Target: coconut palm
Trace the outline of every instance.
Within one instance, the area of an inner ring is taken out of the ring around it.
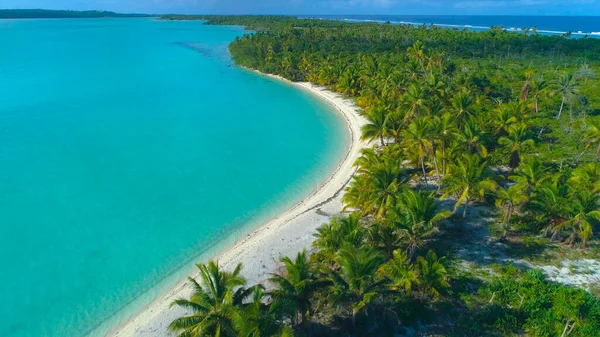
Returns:
[[[531,82],[531,91],[534,102],[534,109],[536,113],[539,113],[539,105],[540,99],[544,99],[548,96],[549,88],[548,83],[542,78],[534,78]]]
[[[493,111],[492,118],[493,131],[495,135],[500,136],[506,135],[508,128],[512,125],[516,123],[518,119],[513,113],[513,108],[507,104],[501,104]]]
[[[584,133],[583,141],[586,145],[586,149],[597,145],[596,156],[600,156],[600,116],[596,116],[598,117],[588,119],[586,122],[588,128]]]
[[[407,49],[407,54],[408,54],[410,58],[419,62],[424,62],[426,58],[426,54],[425,50],[424,45],[421,41],[416,41],[412,46]]]
[[[407,179],[404,175],[404,170],[400,167],[392,163],[381,163],[363,169],[363,173],[354,177],[350,187],[346,188],[346,193],[342,200],[346,204],[346,208],[351,207],[361,209],[364,213],[373,215],[378,218],[382,218],[390,207],[395,203],[398,194]]]
[[[493,174],[482,160],[477,155],[466,155],[450,168],[450,174],[445,177],[442,182],[444,194],[441,199],[454,195],[457,199],[454,208],[454,213],[463,204],[463,219],[466,218],[468,206],[473,201],[483,200],[487,192],[496,191],[497,185],[493,178]]]
[[[410,122],[414,117],[419,116],[422,111],[426,110],[427,102],[428,104],[426,90],[423,86],[413,83],[409,85],[409,86],[403,96],[403,102],[402,106],[406,112],[405,117],[405,122]]]
[[[431,128],[433,133],[434,131],[437,135],[437,140],[441,151],[442,165],[442,170],[441,168],[442,175],[445,175],[448,161],[447,153],[447,149],[450,144],[455,138],[458,131],[455,121],[455,119],[450,113],[446,113],[439,117],[437,116],[433,118],[431,122]]]
[[[514,169],[518,167],[521,161],[520,156],[520,151],[525,148],[535,145],[535,142],[531,138],[531,136],[527,127],[525,124],[521,123],[522,124],[513,125],[508,128],[508,136],[499,138],[498,143],[506,150],[510,153],[509,168]]]
[[[389,144],[384,148],[380,149],[372,148],[366,148],[361,150],[361,156],[355,161],[354,166],[358,168],[358,173],[367,173],[375,166],[380,164],[401,166],[403,161],[403,149],[397,144]]]
[[[377,294],[379,289],[384,282],[376,279],[376,272],[385,261],[384,256],[375,249],[363,245],[357,248],[352,246],[347,245],[338,252],[335,260],[339,266],[339,271],[332,271],[331,276],[333,283],[330,290],[333,303],[340,305],[349,305],[351,309],[353,329],[356,330],[356,317],[371,301]]]
[[[409,189],[401,193],[398,204],[390,214],[387,219],[396,225],[400,239],[404,242],[408,258],[412,261],[417,250],[424,245],[425,240],[437,231],[437,226],[439,222],[447,218],[451,215],[450,211],[444,210],[440,211],[440,206],[433,194],[425,191],[416,191]]]
[[[386,119],[387,121],[387,113],[384,109],[380,108],[373,108],[365,115],[366,121],[367,119],[367,124],[363,125],[361,129],[362,131],[362,135],[361,139],[371,141],[375,139],[380,139],[381,146],[385,146],[385,138],[387,134]]]
[[[328,283],[316,277],[312,271],[306,254],[306,250],[297,254],[293,262],[288,256],[281,259],[286,271],[280,274],[273,274],[269,281],[274,285],[274,289],[268,294],[273,298],[273,304],[282,309],[289,317],[293,325],[303,325],[305,328],[312,314],[311,299],[314,292],[320,287]]]
[[[573,104],[574,99],[578,92],[578,85],[576,80],[573,74],[564,74],[559,77],[558,81],[558,85],[560,93],[562,98],[560,107],[559,111],[557,115],[557,119],[560,119],[564,108],[565,103],[569,103],[572,110],[572,104]],[[573,115],[571,110],[571,116]]]
[[[496,206],[503,208],[504,213],[503,216],[503,224],[504,230],[501,239],[502,241],[506,239],[509,228],[512,215],[518,210],[520,206],[528,200],[528,197],[523,188],[522,185],[514,185],[506,189],[499,189],[497,193],[496,200]]]
[[[391,259],[379,268],[378,274],[388,280],[386,286],[393,291],[401,291],[410,292],[418,282],[417,275],[408,257],[404,251],[400,250],[395,250]]]
[[[428,153],[430,153],[431,143],[430,137],[429,137],[431,125],[429,117],[423,117],[419,118],[416,118],[408,127],[405,131],[404,144],[406,149],[417,157],[422,171],[424,181],[427,185],[427,174],[425,166],[425,158]]]
[[[313,234],[317,240],[313,241],[313,247],[318,248],[318,252],[316,253],[320,258],[320,260],[327,261],[333,260],[336,253],[344,244],[350,244],[356,246],[362,245],[366,235],[366,230],[361,224],[361,213],[353,213],[346,217],[334,217],[329,224],[326,224],[317,229],[317,233]]]
[[[177,299],[170,306],[178,306],[191,312],[190,315],[175,319],[169,326],[170,330],[177,333],[179,337],[207,337],[211,336],[232,337],[238,336],[232,322],[239,318],[239,311],[243,302],[249,296],[249,291],[244,288],[246,281],[240,274],[242,265],[238,264],[232,273],[221,271],[217,263],[211,261],[205,265],[197,265],[200,272],[200,282],[190,277],[189,281],[193,287],[193,293],[190,299]]]
[[[597,161],[580,166],[574,171],[572,176],[569,181],[569,185],[575,190],[579,188],[584,189],[600,191],[600,161]]]
[[[548,169],[544,167],[542,161],[536,156],[530,156],[523,160],[515,172],[516,174],[508,177],[524,188],[525,192],[529,194],[542,184],[547,181],[552,177],[549,173]]]
[[[469,118],[464,124],[463,128],[457,133],[457,138],[460,145],[466,152],[472,154],[477,153],[483,157],[487,157],[488,151],[484,143],[486,135],[486,131],[482,128],[481,124],[477,122],[474,118]]]
[[[263,286],[259,285],[252,288],[252,292],[249,298],[249,302],[244,304],[241,313],[234,322],[238,337],[293,337],[293,333],[291,329],[284,327],[280,320],[278,320],[277,310],[280,309],[275,305],[269,304],[271,298]]]
[[[447,280],[448,276],[447,270],[445,269],[444,264],[445,258],[438,258],[436,254],[433,251],[429,251],[425,257],[418,257],[416,263],[417,277],[419,290],[423,297],[423,298],[428,295],[434,298],[439,298],[441,295],[450,285]]]
[[[587,243],[593,234],[592,221],[600,221],[600,194],[595,191],[581,190],[573,194],[573,195],[569,200],[568,213],[569,215],[567,219],[555,226],[554,230],[558,231],[567,229],[571,229],[571,234],[567,240],[569,246],[573,246],[577,238],[581,238],[582,242],[582,248],[586,248]]]
[[[461,91],[454,95],[450,100],[451,110],[454,116],[458,120],[462,120],[472,115],[473,112],[472,107],[475,102],[473,98],[472,94],[466,91]]]
[[[567,185],[560,183],[558,179],[554,179],[553,181],[544,183],[544,184],[536,188],[527,206],[531,210],[538,215],[541,221],[547,225],[544,228],[546,236],[549,232],[552,232],[552,239],[553,241],[559,238],[560,234],[560,227],[557,231],[557,225],[563,222],[567,217],[569,210],[568,206],[569,188]]]
[[[384,254],[387,259],[392,258],[393,252],[403,246],[403,241],[398,234],[397,230],[397,226],[389,221],[384,219],[374,222],[370,227],[369,225],[366,240],[366,244],[378,250]]]

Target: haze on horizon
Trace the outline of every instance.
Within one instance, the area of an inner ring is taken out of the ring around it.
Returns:
[[[331,15],[340,14],[437,15],[551,15],[565,16],[584,15],[589,16],[600,15],[600,0],[291,0],[287,1],[283,0],[2,0],[0,4],[1,9],[23,9],[28,8],[82,10],[107,10],[121,12],[160,14],[172,13],[181,14],[287,14],[306,15],[310,14]]]

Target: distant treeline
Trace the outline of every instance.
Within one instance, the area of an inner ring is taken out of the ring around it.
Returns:
[[[61,10],[26,9],[9,9],[7,10],[0,10],[0,19],[12,19],[35,18],[92,18],[115,17],[149,17],[152,15],[142,14],[126,14],[107,11],[83,11]]]

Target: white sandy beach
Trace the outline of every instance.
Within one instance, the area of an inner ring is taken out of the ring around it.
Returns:
[[[302,89],[306,90],[335,107],[346,119],[351,138],[351,143],[346,156],[327,181],[309,196],[282,214],[266,223],[228,250],[214,257],[225,270],[231,270],[239,263],[243,263],[244,267],[242,273],[248,280],[250,284],[256,284],[268,278],[270,273],[276,272],[280,257],[293,255],[305,248],[309,249],[313,240],[313,235],[318,227],[342,211],[342,193],[355,171],[353,164],[360,154],[360,150],[367,145],[360,140],[360,127],[366,122],[359,114],[354,102],[328,90],[308,83],[292,83]],[[108,336],[129,337],[163,337],[174,335],[166,329],[172,320],[184,314],[182,309],[169,307],[170,303],[177,298],[188,298],[192,291],[185,279],[169,292],[157,299],[148,307],[115,330]],[[277,76],[263,75],[273,77]]]

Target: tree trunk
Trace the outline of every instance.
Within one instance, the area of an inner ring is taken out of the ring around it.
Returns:
[[[539,100],[537,96],[536,95],[535,102],[535,110],[536,114],[539,113]]]
[[[573,248],[576,238],[576,235],[574,230],[573,232],[569,237],[569,247],[572,248]]]
[[[380,138],[381,146],[384,147],[385,145],[383,134],[380,134]]]
[[[519,294],[518,295],[521,299],[518,309],[519,310],[521,310],[522,306],[524,302],[525,296],[523,296]]]
[[[561,337],[565,337],[569,335],[570,333],[570,331],[568,331],[570,326],[571,320],[568,320],[565,326],[562,335],[561,333]],[[571,330],[572,332],[572,327]]]
[[[442,159],[442,168],[443,174],[445,177],[446,173],[446,153],[446,149],[444,144],[442,144],[442,154],[443,158]],[[600,145],[598,149],[598,153],[600,156]]]
[[[560,240],[560,230],[557,230],[552,233],[551,240],[552,242]]]
[[[436,156],[436,149],[435,145],[432,145],[432,152],[435,169],[438,180],[438,185],[441,181],[441,177],[439,168]]]
[[[463,219],[465,219],[467,215],[468,205],[468,200],[463,206],[463,216],[462,214]]]
[[[600,141],[599,143],[596,154],[598,156],[600,156]]]
[[[539,138],[541,137],[544,130],[545,130],[545,126],[542,126],[542,127],[539,132],[538,137]]]
[[[557,119],[560,119],[564,106],[565,101],[565,97],[563,96],[559,112],[557,116]]]
[[[577,156],[574,163],[574,166],[578,166],[579,163],[581,159],[585,153],[585,150]]]
[[[520,158],[519,153],[518,151],[513,151],[511,154],[510,158],[509,167],[514,170],[515,169],[519,166],[520,162]]]
[[[510,221],[512,214],[513,210],[513,206],[511,205],[510,204],[505,215],[504,224],[504,229],[502,237],[501,237],[500,241],[505,241],[507,236],[509,227],[510,225]]]
[[[572,99],[570,99],[570,103],[569,112],[570,122],[573,123],[573,119],[572,108],[573,104]]]
[[[428,184],[428,181],[426,175],[426,171],[424,163],[424,157],[422,157],[420,158],[422,171],[424,180],[426,185]]]

